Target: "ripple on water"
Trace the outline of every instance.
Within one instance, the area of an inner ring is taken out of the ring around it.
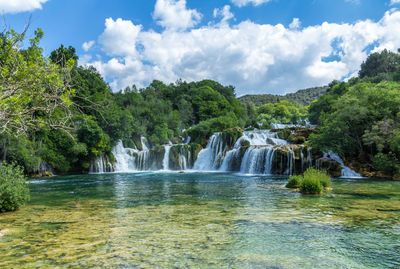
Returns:
[[[284,188],[287,179],[280,177],[248,177],[232,174],[199,174],[150,173],[146,174],[117,174],[57,177],[56,179],[36,180],[30,185],[32,198],[30,204],[18,211],[0,215],[0,268],[35,267],[69,267],[73,268],[92,267],[102,268],[115,267],[149,267],[280,268],[398,268],[400,264],[400,183],[373,181],[358,181],[338,180],[333,182],[334,191],[321,197],[303,196]]]

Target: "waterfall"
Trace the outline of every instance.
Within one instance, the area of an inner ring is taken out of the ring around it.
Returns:
[[[238,156],[239,152],[240,154],[240,149],[236,148],[235,148],[230,151],[227,152],[225,157],[219,169],[219,170],[224,172],[229,171],[233,171],[232,166],[233,168],[233,163]]]
[[[312,167],[312,150],[313,149],[309,148],[307,150],[307,168],[310,167]]]
[[[107,156],[99,156],[91,165],[91,172],[127,172],[140,171],[173,170],[179,171],[193,168],[193,170],[204,171],[238,172],[246,174],[281,174],[292,175],[299,171],[303,171],[312,165],[312,160],[311,149],[307,147],[307,156],[305,156],[305,146],[290,144],[285,140],[279,138],[278,134],[269,130],[256,130],[252,131],[245,131],[241,137],[232,142],[223,141],[228,138],[222,133],[215,133],[209,139],[206,147],[201,150],[197,156],[192,156],[192,146],[187,144],[190,140],[189,136],[183,144],[174,144],[170,143],[162,147],[152,147],[145,137],[140,138],[142,150],[127,148],[124,147],[120,140],[111,152],[115,158],[115,162],[111,164]],[[191,162],[195,159],[195,163]]]
[[[246,152],[243,158],[240,169],[240,173],[251,174],[271,174],[273,160],[276,149],[272,147],[250,147]]]
[[[220,133],[215,133],[217,134],[212,135],[209,140],[206,148],[200,151],[200,152],[194,165],[194,169],[197,170],[208,171],[212,170],[216,170],[218,167],[218,162],[220,158],[225,152],[224,153],[225,149],[224,150],[222,149],[223,145],[223,143],[222,138]]]
[[[114,169],[113,165],[112,165],[107,156],[100,155],[96,160],[92,161],[90,166],[89,173],[101,173],[112,172]]]
[[[232,149],[224,147],[221,134],[218,133],[211,136],[205,149],[200,152],[194,166],[194,170],[205,171],[216,170],[225,172],[230,171],[236,171],[247,174],[272,174],[274,168],[273,165],[278,147],[279,148],[287,151],[286,163],[284,173],[290,175],[295,174],[295,153],[287,141],[279,138],[277,134],[268,130],[256,130],[254,131],[246,131],[235,143]],[[283,169],[282,162],[280,170]]]
[[[185,140],[184,144],[189,144],[191,140],[191,138],[192,137],[188,136],[187,137]]]
[[[251,146],[273,145],[287,145],[288,143],[287,141],[279,138],[277,133],[270,132],[269,130],[257,130],[255,131],[246,131],[244,132],[242,137],[236,142],[234,148],[238,148],[242,144],[240,144],[242,140],[246,140],[249,141]]]
[[[165,151],[163,160],[162,164],[163,166],[163,170],[169,170],[169,163],[170,153],[171,145],[165,145],[164,147]]]
[[[148,151],[149,149],[148,142],[146,138],[142,136],[141,137],[142,150],[144,151]]]
[[[114,171],[117,172],[127,172],[136,171],[135,160],[134,153],[137,153],[137,150],[128,148],[124,148],[122,141],[119,141],[115,147],[113,148],[112,153],[113,154],[116,161],[114,165]]]
[[[186,147],[181,147],[181,150],[179,156],[179,162],[178,160],[180,170],[186,170],[188,166],[188,162],[186,156],[186,152],[188,152],[188,156],[190,161],[190,151],[186,151],[185,148]]]
[[[54,174],[50,165],[49,165],[45,162],[40,162],[38,172],[40,173],[38,174],[42,176],[47,173],[48,173],[52,176],[54,176]]]
[[[328,157],[339,163],[342,168],[341,175],[341,177],[346,178],[362,178],[362,176],[351,169],[349,167],[345,166],[343,161],[338,154],[335,153],[331,151],[326,152],[328,153],[324,153],[324,158],[326,158]]]

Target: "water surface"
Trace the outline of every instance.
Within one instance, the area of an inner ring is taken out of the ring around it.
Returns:
[[[5,234],[0,240],[0,268],[33,268],[37,267],[100,268],[275,268],[400,268],[400,182],[347,179],[333,180],[333,191],[323,196],[305,196],[285,188],[287,177],[245,176],[230,174],[206,173],[139,173],[135,174],[114,174],[69,176],[35,180],[30,181],[31,202],[19,211],[0,215],[0,232]]]

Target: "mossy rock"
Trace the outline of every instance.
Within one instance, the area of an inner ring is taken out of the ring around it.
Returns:
[[[140,152],[141,150],[142,152],[143,148],[141,140],[141,137],[139,136],[133,136],[132,139],[136,147]]]
[[[53,176],[51,172],[47,171],[43,172],[41,176],[44,177],[52,177]]]
[[[243,138],[240,142],[240,146],[243,147],[249,147],[250,146],[250,142],[248,140],[244,139]]]
[[[189,158],[189,154],[190,146],[185,144],[180,144],[182,145],[176,145],[171,147],[169,157],[169,168],[172,170],[181,170],[182,165],[183,167],[181,155],[185,156],[187,163],[187,168],[190,168],[191,166]]]
[[[306,139],[304,136],[295,136],[291,135],[289,141],[290,142],[296,144],[301,144],[305,143]]]
[[[232,128],[224,130],[221,134],[222,139],[223,143],[223,148],[227,147],[230,149],[232,148],[238,139],[242,136],[243,136],[243,130],[238,127],[234,127],[236,128]]]
[[[327,173],[333,177],[340,177],[341,175],[342,168],[339,163],[334,160],[327,158],[321,158],[316,161],[319,165],[318,169],[327,171]]]
[[[189,149],[191,154],[190,167],[192,167],[197,159],[199,152],[203,149],[202,145],[195,143],[190,143],[189,145],[190,149]]]
[[[277,133],[279,138],[284,140],[288,140],[289,136],[291,135],[292,131],[290,128],[286,128],[284,129],[273,129],[272,131]]]

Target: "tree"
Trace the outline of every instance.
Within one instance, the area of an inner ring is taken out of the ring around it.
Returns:
[[[76,66],[78,61],[78,56],[76,55],[76,51],[74,47],[70,46],[67,48],[62,45],[59,48],[51,52],[50,59],[52,62],[57,64],[61,66],[62,67],[66,67],[68,63],[72,60],[74,62],[74,66]]]
[[[361,68],[359,72],[359,78],[370,77],[374,77],[382,73],[386,73],[387,74],[392,73],[396,71],[400,63],[400,54],[398,54],[391,52],[386,49],[385,48],[382,52],[378,52],[370,54],[365,62],[362,63]]]
[[[0,133],[16,134],[26,132],[30,129],[48,125],[52,128],[67,128],[70,114],[69,108],[72,104],[69,97],[75,92],[69,87],[69,76],[71,68],[75,63],[73,59],[68,60],[63,67],[55,64],[42,56],[42,50],[39,46],[39,42],[43,35],[43,31],[39,29],[35,31],[35,37],[30,40],[30,45],[26,50],[22,49],[22,43],[25,37],[25,33],[19,34],[12,30],[1,33],[0,38],[0,70]]]

